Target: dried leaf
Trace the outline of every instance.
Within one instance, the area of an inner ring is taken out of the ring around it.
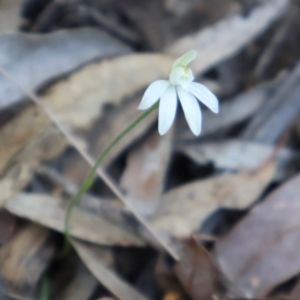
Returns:
[[[125,45],[105,33],[95,29],[89,28],[82,28],[78,29],[57,31],[53,33],[40,35],[36,34],[16,33],[2,35],[0,39],[0,65],[10,72],[18,83],[30,90],[35,90],[58,77],[65,75],[90,61],[105,57],[129,53],[130,49]],[[0,76],[0,110],[17,103],[27,97],[10,81]]]
[[[185,245],[180,256],[180,260],[175,266],[175,272],[187,292],[193,300],[208,300],[212,299],[212,297],[216,290],[218,280],[217,279],[217,273],[214,265],[208,253],[203,246],[199,245],[194,239],[190,239]]]
[[[170,157],[172,134],[162,137],[161,137],[156,130],[146,141],[131,151],[127,159],[127,165],[121,179],[121,186],[125,192],[127,198],[139,213],[143,215],[151,215],[155,211],[163,189],[163,183]]]
[[[53,87],[44,100],[50,106],[61,122],[72,128],[88,129],[97,118],[103,114],[103,105],[107,103],[120,104],[123,98],[134,93],[157,78],[163,77],[168,73],[172,60],[166,56],[160,55],[133,55],[114,59],[89,66],[72,76],[66,81],[58,83]],[[29,107],[1,129],[0,134],[0,172],[6,171],[0,183],[1,190],[6,191],[0,194],[0,206],[7,199],[20,191],[31,179],[34,171],[41,161],[52,158],[62,152],[67,145],[64,137],[54,128],[46,115],[38,107]],[[12,160],[16,154],[17,163],[12,164]],[[16,173],[21,173],[13,180],[12,176]],[[135,75],[128,78],[128,73]],[[48,141],[47,136],[53,138]],[[159,66],[153,69],[153,65]]]
[[[247,17],[240,15],[236,15],[220,21],[214,25],[198,32],[184,37],[166,49],[166,52],[172,54],[177,57],[192,49],[199,50],[199,53],[197,57],[191,65],[193,70],[196,74],[201,73],[225,59],[230,58],[266,30],[270,25],[284,14],[290,2],[289,0],[270,0],[255,8]]]
[[[265,164],[257,170],[234,174],[225,174],[204,180],[200,180],[177,188],[170,191],[163,196],[156,215],[152,218],[151,223],[158,229],[173,237],[182,238],[190,236],[192,232],[197,230],[205,219],[213,212],[217,209],[222,208],[244,209],[253,203],[260,195],[269,183],[274,173],[274,163],[270,162]]]
[[[11,214],[4,210],[0,210],[0,245],[7,243],[12,237],[15,231],[16,227],[17,218]]]
[[[296,121],[300,110],[300,101],[299,94],[300,90],[299,86],[300,80],[300,62],[299,62],[286,78],[284,82],[269,101],[261,109],[251,121],[243,133],[242,138],[258,142],[271,144],[275,144],[291,124]],[[285,98],[285,102],[281,100]]]
[[[42,274],[44,272],[53,256],[54,252],[54,247],[50,244],[48,239],[50,232],[45,228],[35,225],[30,225],[21,231],[7,244],[0,249],[0,268],[1,274],[10,294],[14,297],[32,297]]]
[[[212,162],[214,163],[215,167],[223,169],[242,170],[248,170],[257,168],[273,154],[276,150],[274,146],[240,140],[228,140],[220,142],[207,142],[199,144],[184,144],[179,146],[179,150],[193,159],[196,163],[205,164]],[[294,151],[287,148],[282,148],[278,153],[277,169],[274,175],[277,180],[285,178],[297,169],[297,161],[299,161],[299,155]]]
[[[67,142],[61,135],[54,126],[48,125],[48,129],[45,131],[40,133],[33,139],[28,141],[27,146],[23,145],[24,140],[21,140],[20,144],[15,144],[10,149],[10,143],[4,144],[7,140],[0,145],[0,166],[4,167],[7,163],[7,169],[3,173],[0,182],[0,188],[1,192],[0,197],[0,207],[11,197],[16,194],[28,184],[32,178],[36,169],[41,162],[56,156],[67,146]],[[21,151],[14,157],[11,156],[12,161],[4,161],[17,149]],[[12,138],[13,142],[21,138],[25,138],[29,136],[19,136]]]
[[[22,2],[22,0],[2,0],[0,6],[0,34],[1,34],[17,30],[19,23],[19,14],[20,6]]]
[[[113,223],[92,213],[89,213],[78,208],[74,208],[70,222],[70,232],[73,236],[89,242],[106,245],[117,245],[130,246],[128,245],[141,246],[145,244],[140,238],[124,229],[119,225]],[[67,207],[67,202],[49,195],[29,194],[21,193],[6,203],[5,208],[14,215],[29,219],[35,222],[64,233],[65,225],[65,215]]]
[[[90,272],[82,262],[80,261],[77,267],[76,266],[76,271],[72,280],[66,287],[61,295],[57,296],[56,300],[77,300],[90,299],[90,298],[98,283],[96,279]]]
[[[105,256],[105,251],[99,247],[92,246],[82,243],[78,241],[73,241],[73,245],[81,258],[86,265],[103,286],[104,286],[113,294],[120,300],[147,300],[147,298],[142,295],[132,287],[116,275],[112,269],[103,260],[103,256]]]
[[[300,223],[299,219],[300,209],[300,176],[297,175],[272,193],[262,203],[258,205],[226,236],[219,241],[216,246],[216,258],[223,273],[236,289],[240,291],[245,297],[254,298],[258,298],[265,297],[273,288],[299,273],[300,269],[300,263],[299,244],[300,240],[299,227]]]

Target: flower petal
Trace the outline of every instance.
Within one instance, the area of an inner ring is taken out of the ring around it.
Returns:
[[[202,116],[199,103],[198,102],[196,98],[191,94],[187,92],[182,88],[179,85],[177,88],[178,95],[188,124],[192,132],[197,136],[200,134],[201,130]]]
[[[158,123],[159,128],[158,130],[160,134],[161,135],[165,134],[170,128],[174,120],[176,114],[177,106],[177,98],[175,86],[171,85],[169,87],[162,96],[160,101],[159,110],[159,120],[158,118],[159,125]]]
[[[194,60],[197,54],[198,53],[194,50],[191,50],[177,59],[175,61],[172,66],[172,69],[178,67],[183,66],[187,66],[190,62]]]
[[[218,100],[214,94],[207,88],[203,85],[199,83],[193,82],[191,82],[189,86],[189,92],[193,94],[196,98],[204,104],[211,110],[215,113],[218,113],[219,111],[219,104]]]
[[[158,80],[150,84],[150,85],[145,92],[140,104],[138,108],[140,110],[145,110],[149,108],[155,104],[167,89],[168,88],[170,84],[169,81],[165,80]]]

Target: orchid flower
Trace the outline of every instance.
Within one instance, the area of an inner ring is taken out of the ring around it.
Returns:
[[[197,52],[192,50],[180,57],[173,63],[170,75],[169,76],[169,80],[157,80],[150,85],[145,92],[138,109],[141,110],[146,110],[153,106],[156,102],[160,100],[159,106],[158,129],[160,135],[165,134],[171,127],[176,115],[178,98],[182,106],[185,117],[192,132],[197,136],[201,133],[202,116],[200,106],[197,99],[208,107],[213,113],[218,113],[219,109],[219,105],[218,100],[212,92],[202,84],[193,81],[194,77],[190,68],[187,67],[190,62],[195,59]]]

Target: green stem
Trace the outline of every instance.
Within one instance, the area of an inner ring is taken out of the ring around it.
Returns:
[[[106,156],[119,141],[128,133],[133,129],[145,118],[159,107],[159,102],[158,102],[146,111],[116,137],[105,149],[98,158],[96,162],[85,181],[84,181],[76,195],[72,198],[71,202],[67,210],[65,218],[65,237],[67,244],[66,250],[70,245],[71,237],[69,232],[70,228],[70,224],[69,223],[71,215],[72,209],[79,204],[81,198],[92,186],[96,177],[96,173],[98,168],[101,164]]]
[[[45,277],[47,276],[43,277],[41,290],[41,294],[39,298],[39,300],[49,300],[50,290],[50,283],[47,277]]]

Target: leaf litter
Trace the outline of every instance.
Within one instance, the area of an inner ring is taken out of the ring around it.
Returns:
[[[242,1],[227,0],[175,2],[171,1],[134,2],[127,0],[119,6],[117,1],[49,1],[39,5],[37,0],[23,2],[21,31],[0,36],[1,68],[0,187],[0,263],[1,293],[17,298],[37,299],[45,281],[50,283],[49,299],[229,299],[233,297],[297,297],[299,267],[297,245],[297,193],[299,162],[299,140],[297,120],[299,113],[298,81],[299,41],[299,3],[286,0]],[[136,109],[145,88],[154,80],[166,78],[174,58],[192,49],[198,50],[198,59],[192,67],[198,80],[208,84],[218,95],[221,101],[221,113],[215,117],[204,109],[203,133],[197,138],[188,133],[186,123],[177,122],[169,136],[158,137],[155,113],[122,141],[109,155],[99,176],[112,188],[113,194],[99,179],[74,212],[71,220],[72,250],[59,264],[56,257],[62,249],[65,211],[69,201],[89,171],[90,157],[96,157],[115,136],[140,114]],[[23,101],[27,97],[36,102],[31,92],[40,92],[39,107]],[[155,271],[155,266],[162,256],[166,258],[163,271]],[[213,225],[204,236],[200,229],[207,220]],[[120,203],[117,198],[129,201],[133,210]],[[162,279],[166,274],[173,284],[167,284]],[[51,111],[50,117],[43,111],[44,107]],[[53,115],[58,128],[50,122]]]

